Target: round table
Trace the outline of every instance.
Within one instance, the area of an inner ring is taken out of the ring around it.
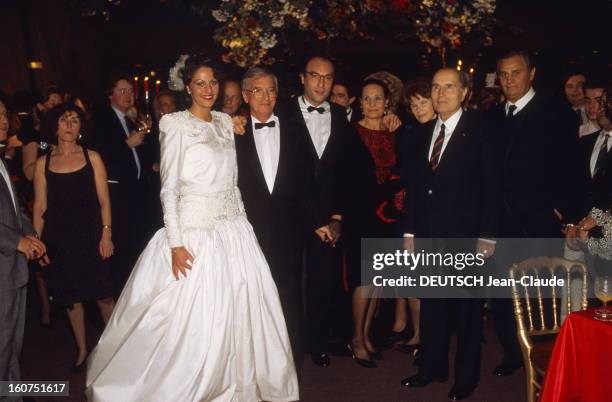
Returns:
[[[603,322],[594,318],[594,309],[571,313],[562,325],[554,346],[545,377],[539,402],[603,402],[612,401],[612,327],[612,321]]]

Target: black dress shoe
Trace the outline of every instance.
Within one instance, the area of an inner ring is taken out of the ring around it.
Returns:
[[[417,374],[406,378],[401,381],[401,385],[406,387],[415,388],[419,388],[424,387],[435,381],[438,382],[443,382],[447,381],[447,378],[432,378],[419,374]]]
[[[311,358],[314,364],[321,367],[326,367],[330,365],[330,360],[329,356],[325,353],[311,353]]]
[[[448,395],[448,398],[453,401],[458,401],[463,400],[469,398],[472,394],[475,388],[476,387],[470,387],[460,386],[454,385],[451,389]]]
[[[354,359],[355,363],[363,367],[368,368],[377,368],[377,365],[375,361],[371,359],[370,360],[358,358],[352,350],[352,348],[350,344],[346,346],[350,350],[351,350],[353,361]]]
[[[512,364],[502,363],[496,367],[493,373],[496,376],[507,376],[511,375],[517,370],[523,366],[522,364]]]

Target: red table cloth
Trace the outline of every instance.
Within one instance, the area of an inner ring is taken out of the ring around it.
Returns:
[[[612,372],[612,322],[599,321],[594,318],[594,308],[585,311],[575,312],[569,315],[565,321],[557,337],[546,374],[539,402],[612,402],[612,380],[610,376]]]

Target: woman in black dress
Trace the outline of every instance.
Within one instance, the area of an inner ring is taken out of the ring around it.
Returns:
[[[107,322],[113,310],[112,283],[108,259],[113,253],[113,244],[111,238],[111,207],[108,192],[106,171],[100,155],[77,144],[83,130],[86,116],[79,107],[69,104],[63,104],[54,108],[48,115],[58,143],[52,152],[38,159],[35,166],[34,179],[35,196],[33,218],[34,228],[48,246],[48,254],[41,259],[41,265],[45,266],[51,294],[56,303],[66,308],[77,346],[76,370],[81,368],[87,356],[83,302],[96,300],[103,320]]]

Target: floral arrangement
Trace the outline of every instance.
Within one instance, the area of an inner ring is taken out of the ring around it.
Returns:
[[[277,34],[281,28],[296,27],[302,30],[309,28],[308,12],[313,0],[222,0],[217,8],[212,10],[212,16],[223,25],[215,31],[215,39],[228,51],[222,58],[227,62],[233,62],[242,67],[262,63],[270,63],[274,61],[269,54],[269,50],[275,47],[278,41]]]
[[[484,35],[483,44],[487,46],[492,44],[492,28],[494,20],[493,15],[496,8],[496,0],[420,0],[414,18],[414,28],[419,39],[427,45],[437,48],[443,48],[447,47],[454,48],[461,45],[465,36],[473,32],[478,31]]]
[[[223,61],[245,67],[262,63],[271,64],[274,60],[274,49],[281,48],[285,51],[290,49],[287,32],[301,31],[320,40],[328,40],[332,38],[355,39],[370,39],[383,32],[394,31],[397,39],[415,35],[430,48],[437,48],[443,58],[445,49],[459,47],[472,35],[478,33],[483,35],[482,43],[489,46],[492,42],[493,15],[496,9],[496,0],[216,0],[158,0],[160,4],[182,6],[187,3],[192,13],[206,21],[217,24],[214,37],[224,50]],[[108,20],[112,8],[123,4],[122,0],[80,0],[82,14],[88,16],[101,16]]]

